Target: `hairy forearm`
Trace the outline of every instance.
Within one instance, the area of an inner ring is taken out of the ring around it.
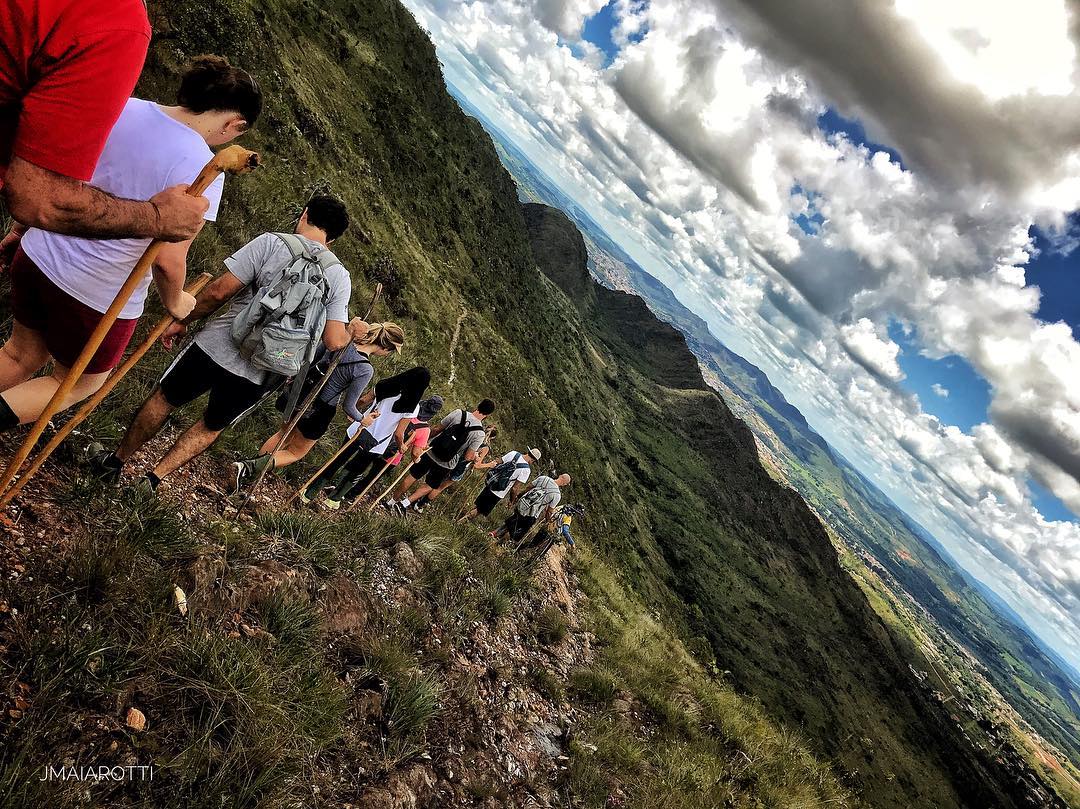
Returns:
[[[161,231],[157,208],[153,203],[121,199],[92,186],[61,177],[42,173],[37,175],[33,183],[21,182],[19,176],[7,179],[3,191],[4,199],[13,218],[26,227],[36,227],[61,234],[94,238],[153,238]]]

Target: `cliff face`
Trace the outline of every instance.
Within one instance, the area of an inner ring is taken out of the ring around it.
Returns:
[[[823,753],[838,760],[862,786],[872,805],[1011,805],[1010,786],[962,740],[943,712],[915,688],[892,639],[849,576],[842,570],[825,529],[798,494],[769,478],[759,462],[751,432],[703,382],[697,363],[681,334],[659,320],[639,299],[591,283],[581,250],[564,248],[580,240],[572,223],[561,211],[528,204],[525,218],[539,266],[581,310],[588,334],[615,357],[619,369],[609,381],[633,407],[625,434],[609,436],[603,447],[609,459],[624,458],[628,472],[624,480],[640,484],[644,500],[630,499],[644,529],[633,537],[640,549],[656,549],[664,564],[649,571],[689,605],[688,630],[707,637],[721,667],[729,669],[737,685],[758,697],[771,712],[805,731]]]

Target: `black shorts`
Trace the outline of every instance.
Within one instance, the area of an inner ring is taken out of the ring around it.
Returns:
[[[297,424],[297,429],[304,438],[311,441],[317,441],[323,437],[329,428],[337,412],[337,407],[327,403],[320,399],[316,399],[306,413]]]
[[[409,474],[413,477],[418,480],[424,479],[427,485],[434,489],[439,487],[446,481],[452,470],[438,465],[429,455],[425,454],[412,467]]]
[[[483,516],[489,516],[502,499],[493,493],[489,488],[485,487],[478,496],[474,503],[477,513]]]
[[[222,431],[239,416],[258,402],[264,391],[263,386],[232,373],[218,365],[196,344],[192,344],[166,373],[160,383],[161,392],[168,403],[175,408],[181,407],[209,392],[209,400],[202,419],[210,431]]]
[[[504,526],[508,532],[510,537],[514,541],[520,541],[536,523],[539,518],[520,514],[514,511],[506,521]]]

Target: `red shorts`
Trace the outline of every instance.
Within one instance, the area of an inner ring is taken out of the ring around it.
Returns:
[[[40,333],[43,337],[48,350],[55,361],[68,368],[72,367],[92,333],[102,318],[102,314],[74,298],[54,284],[20,248],[12,261],[10,272],[13,318],[24,327]],[[138,319],[118,319],[111,328],[86,369],[86,373],[101,373],[111,370],[119,364],[136,327]]]

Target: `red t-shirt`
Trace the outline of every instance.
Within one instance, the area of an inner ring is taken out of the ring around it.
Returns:
[[[41,167],[84,182],[90,180],[109,134],[140,75],[151,35],[144,0],[2,0],[0,11],[0,187],[12,154]]]

